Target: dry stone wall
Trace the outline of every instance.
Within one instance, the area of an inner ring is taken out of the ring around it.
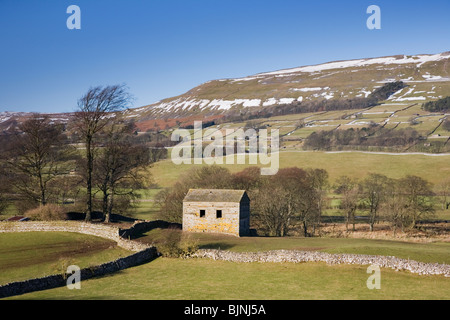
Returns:
[[[207,258],[217,260],[221,260],[244,263],[257,262],[264,262],[279,263],[288,262],[292,263],[313,262],[324,262],[328,264],[347,264],[370,265],[377,265],[380,267],[393,269],[397,271],[406,270],[421,275],[443,275],[450,278],[450,265],[444,264],[417,262],[413,260],[401,259],[396,257],[390,256],[362,255],[358,254],[332,254],[323,252],[311,251],[280,250],[264,252],[236,252],[208,249],[201,249],[190,257]]]
[[[131,241],[120,236],[120,229],[110,226],[102,224],[80,222],[76,221],[66,221],[44,222],[35,222],[28,221],[24,222],[0,222],[0,233],[9,232],[69,232],[80,233],[105,238],[111,240],[116,241],[118,246],[128,250],[136,252],[144,250],[150,247],[150,246],[134,241]]]
[[[144,250],[120,259],[96,266],[87,268],[80,270],[80,280],[83,281],[92,278],[106,275],[150,261],[157,257],[157,253],[155,248],[148,248]],[[0,298],[14,296],[36,291],[51,289],[66,286],[66,284],[69,274],[57,274],[45,277],[10,283],[2,286],[0,286]]]

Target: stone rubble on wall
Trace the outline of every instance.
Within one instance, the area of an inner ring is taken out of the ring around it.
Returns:
[[[427,263],[404,259],[391,256],[383,256],[352,254],[332,254],[323,252],[311,251],[279,250],[264,252],[244,252],[244,253],[210,249],[201,249],[190,257],[207,258],[215,260],[222,260],[243,263],[258,262],[281,263],[287,262],[291,263],[314,262],[324,262],[331,265],[338,264],[377,265],[382,268],[389,268],[397,271],[406,270],[419,275],[443,275],[450,278],[450,265],[434,263]]]

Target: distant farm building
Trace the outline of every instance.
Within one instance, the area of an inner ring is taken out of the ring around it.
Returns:
[[[238,236],[244,236],[249,235],[250,229],[250,200],[246,191],[240,190],[223,190],[201,189],[191,189],[184,198],[183,203],[183,231],[194,232],[218,233]]]

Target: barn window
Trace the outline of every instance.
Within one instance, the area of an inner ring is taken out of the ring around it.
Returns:
[[[205,217],[206,213],[206,211],[204,210],[200,210],[200,216],[201,218]]]
[[[216,213],[217,220],[218,219],[222,218],[222,210],[217,210]]]

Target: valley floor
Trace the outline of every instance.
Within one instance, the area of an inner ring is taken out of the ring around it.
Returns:
[[[414,275],[408,272],[398,272],[388,269],[381,269],[381,290],[369,290],[367,286],[368,275],[366,266],[335,265],[331,266],[324,263],[304,263],[300,264],[288,263],[239,263],[201,259],[179,259],[159,258],[150,263],[123,271],[110,277],[90,280],[83,282],[80,290],[70,290],[62,288],[27,294],[13,299],[75,299],[88,300],[92,299],[107,300],[115,299],[124,300],[301,300],[305,299],[334,300],[356,299],[354,300],[389,299],[446,300],[450,299],[450,279],[442,276],[424,276]]]
[[[149,263],[121,271],[115,274],[82,282],[81,290],[69,290],[64,287],[7,298],[11,300],[31,299],[130,300],[291,300],[316,299],[320,300],[363,299],[420,299],[446,300],[450,299],[450,279],[443,276],[429,276],[413,274],[407,271],[396,271],[386,268],[381,268],[381,290],[370,290],[367,286],[367,266],[355,265],[331,265],[321,262],[295,263],[243,263],[194,258],[188,259],[160,257]],[[431,243],[374,239],[328,238],[311,238],[289,237],[282,238],[250,237],[239,238],[221,235],[203,234],[187,234],[197,241],[200,248],[224,249],[236,252],[249,252],[285,249],[315,251],[327,253],[347,253],[392,256],[425,262],[450,264],[450,242],[436,241]],[[159,245],[165,240],[168,231],[164,229],[154,229],[135,240]],[[50,246],[55,240],[55,235],[46,233],[31,233],[27,235],[28,246],[37,243],[37,249],[49,242]],[[21,236],[15,234],[4,234],[0,249],[8,243],[13,244],[10,240]],[[24,264],[33,266],[33,259],[41,259],[41,255],[32,255],[29,250]],[[54,259],[47,264],[54,267],[63,262]],[[23,268],[17,267],[14,272],[19,272]],[[75,241],[74,246],[80,245]]]

